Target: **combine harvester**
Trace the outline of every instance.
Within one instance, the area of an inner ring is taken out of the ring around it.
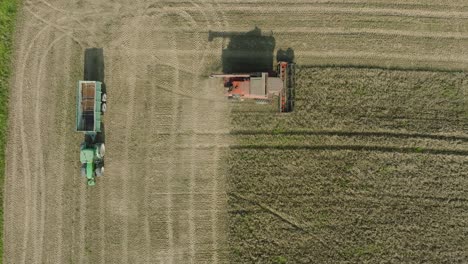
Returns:
[[[277,65],[277,70],[272,72],[266,72],[238,74],[211,74],[209,78],[224,78],[225,95],[230,99],[241,101],[245,99],[255,100],[256,103],[268,103],[274,100],[274,98],[278,98],[278,112],[291,112],[294,108],[295,86],[295,63],[279,61]]]
[[[102,176],[104,172],[104,162],[105,146],[101,139],[100,135],[102,131],[102,116],[106,110],[106,94],[102,92],[102,83],[97,81],[79,81],[77,89],[77,102],[76,125],[76,131],[85,133],[85,139],[80,148],[81,175],[87,178],[87,184],[93,187],[96,183],[95,176]]]

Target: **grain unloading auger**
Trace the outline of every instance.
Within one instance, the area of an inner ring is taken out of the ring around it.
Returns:
[[[239,100],[249,99],[254,100],[258,103],[272,102],[273,98],[278,98],[278,108],[279,112],[290,112],[294,110],[295,87],[295,63],[279,61],[281,62],[278,62],[276,71],[270,72],[249,73],[241,74],[211,74],[209,78],[224,78],[225,95],[230,99]]]
[[[79,81],[77,89],[77,101],[76,124],[76,131],[85,133],[85,139],[80,148],[81,175],[87,178],[87,184],[90,186],[94,186],[96,182],[95,176],[102,176],[104,172],[104,162],[105,146],[101,139],[100,135],[103,129],[102,116],[106,110],[106,102],[107,98],[106,94],[102,92],[102,83],[97,81]]]

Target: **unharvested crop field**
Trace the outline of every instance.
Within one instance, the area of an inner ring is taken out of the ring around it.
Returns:
[[[229,161],[230,219],[230,242],[235,263],[256,262],[326,263],[333,262],[399,262],[462,263],[468,259],[466,249],[467,239],[468,174],[465,169],[468,163],[468,138],[465,133],[468,125],[467,99],[468,83],[466,74],[462,73],[399,71],[395,70],[303,67],[298,72],[296,111],[289,114],[275,114],[257,106],[235,105],[232,117],[237,144],[232,147]]]
[[[455,0],[445,4],[435,0],[389,1],[378,0],[332,1],[313,0],[259,1],[192,0],[188,1],[105,0],[22,0],[16,34],[14,75],[11,81],[5,188],[4,263],[238,263],[371,261],[412,262],[466,262],[467,199],[466,156],[468,151],[467,126],[467,78],[468,5],[465,0]],[[296,111],[279,116],[268,105],[228,105],[222,96],[222,83],[206,78],[210,72],[238,68],[227,64],[226,55],[244,57],[254,50],[260,53],[262,65],[271,65],[277,51],[290,48],[299,66]],[[105,116],[106,174],[94,188],[88,188],[79,174],[78,153],[82,136],[74,131],[76,81],[83,78],[84,53],[91,48],[103,49],[103,62],[100,77],[105,81],[108,95],[108,112]],[[258,50],[238,32],[260,31],[269,36]],[[224,33],[223,37],[210,38],[210,31]],[[237,43],[231,45],[229,36],[236,36]]]

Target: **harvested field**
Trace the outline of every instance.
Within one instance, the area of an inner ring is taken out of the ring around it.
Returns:
[[[4,263],[200,263],[222,263],[226,261],[226,197],[221,161],[226,138],[204,135],[227,131],[227,105],[220,90],[207,79],[204,73],[213,60],[221,60],[210,52],[221,48],[222,40],[209,42],[206,28],[221,30],[220,13],[210,4],[201,3],[192,5],[198,7],[189,14],[182,9],[164,10],[165,3],[150,3],[143,1],[38,1],[25,1],[20,13],[19,26],[16,39],[15,73],[12,79],[5,202],[5,248]],[[84,78],[105,81],[108,97],[108,108],[104,117],[106,152],[106,172],[94,188],[88,187],[79,172],[79,147],[84,135],[75,131],[76,87],[77,81]],[[93,70],[83,69],[85,55],[93,56],[89,63],[99,65]]]
[[[234,263],[259,262],[265,263],[287,261],[292,263],[365,262],[400,262],[461,263],[467,260],[466,242],[468,194],[468,180],[465,168],[468,163],[468,138],[465,133],[468,123],[466,96],[468,89],[465,73],[394,71],[376,69],[318,68],[308,67],[298,70],[298,80],[296,110],[289,114],[278,114],[256,105],[236,105],[232,115],[236,145],[232,146],[229,162],[230,218],[230,241]]]

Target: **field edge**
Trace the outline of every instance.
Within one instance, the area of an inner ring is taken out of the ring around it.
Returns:
[[[3,192],[5,173],[5,155],[6,139],[8,128],[7,124],[8,122],[8,99],[12,59],[11,60],[15,25],[16,23],[16,17],[19,1],[15,0],[5,0],[0,3],[0,36],[2,40],[0,43],[0,185],[1,189],[0,194],[0,199],[2,206],[4,202]],[[3,206],[0,212],[0,223],[2,227],[0,230],[0,261],[3,262]]]

